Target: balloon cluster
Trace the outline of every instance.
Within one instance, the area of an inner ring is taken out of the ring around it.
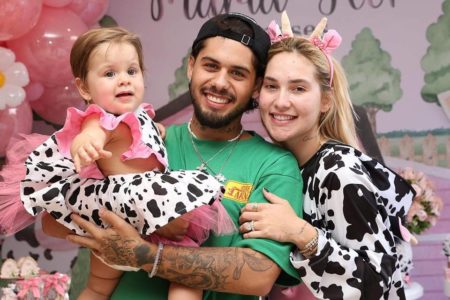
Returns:
[[[98,22],[104,16],[109,4],[109,0],[9,0],[0,2],[0,138],[0,157],[4,156],[7,145],[12,135],[19,133],[30,134],[32,127],[32,109],[45,120],[54,124],[63,125],[67,109],[71,105],[82,109],[84,105],[74,85],[69,62],[70,50],[76,38]]]

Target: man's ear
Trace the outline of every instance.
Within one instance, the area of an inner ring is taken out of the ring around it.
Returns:
[[[193,70],[195,62],[195,58],[191,55],[189,58],[187,69],[187,75],[189,82],[191,81],[192,77]]]
[[[77,88],[79,93],[83,99],[85,99],[88,103],[91,99],[91,96],[86,85],[79,77],[75,78],[75,84]]]

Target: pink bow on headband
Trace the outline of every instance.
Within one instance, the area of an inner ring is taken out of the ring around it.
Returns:
[[[340,45],[342,41],[342,38],[339,33],[335,30],[329,30],[324,34],[322,39],[316,36],[310,37],[310,41],[322,51],[325,55],[330,66],[330,81],[329,86],[331,86],[333,79],[334,68],[332,60],[331,55]]]
[[[324,53],[328,54],[332,54],[333,51],[339,47],[342,41],[342,38],[339,33],[335,30],[329,30],[324,34],[322,39],[316,36],[312,37],[311,42],[324,52]]]
[[[283,34],[278,24],[273,20],[272,20],[269,25],[266,31],[268,34],[270,38],[271,44],[273,44],[287,38],[293,37],[292,36],[286,33]]]

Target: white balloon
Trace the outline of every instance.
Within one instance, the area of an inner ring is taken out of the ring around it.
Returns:
[[[9,49],[0,46],[0,111],[8,107],[17,107],[24,101],[26,94],[25,90],[22,87],[26,86],[29,82],[29,77],[27,69],[23,63],[15,62],[15,53]]]
[[[30,82],[27,69],[25,65],[23,63],[17,62],[13,64],[5,71],[5,75],[7,79],[6,83],[16,85],[21,87],[25,86]]]
[[[1,88],[0,89],[0,110],[2,110],[8,107],[16,107],[20,105],[24,100],[26,95],[24,89],[20,87],[15,85],[6,84]]]
[[[0,72],[10,66],[15,60],[15,55],[13,51],[7,48],[1,47],[0,48]]]

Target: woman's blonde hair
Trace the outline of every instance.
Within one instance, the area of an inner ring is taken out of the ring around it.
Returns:
[[[308,39],[301,37],[289,37],[273,44],[269,50],[268,55],[268,62],[276,55],[283,52],[296,53],[303,56],[307,59],[314,65],[316,72],[315,77],[320,85],[323,100],[325,96],[330,102],[330,107],[328,111],[320,115],[319,121],[319,133],[321,140],[334,140],[339,141],[354,147],[358,146],[357,138],[354,120],[354,112],[348,91],[348,83],[343,69],[338,61],[331,57],[334,71],[331,82],[330,64],[327,58],[320,48],[315,45]]]

